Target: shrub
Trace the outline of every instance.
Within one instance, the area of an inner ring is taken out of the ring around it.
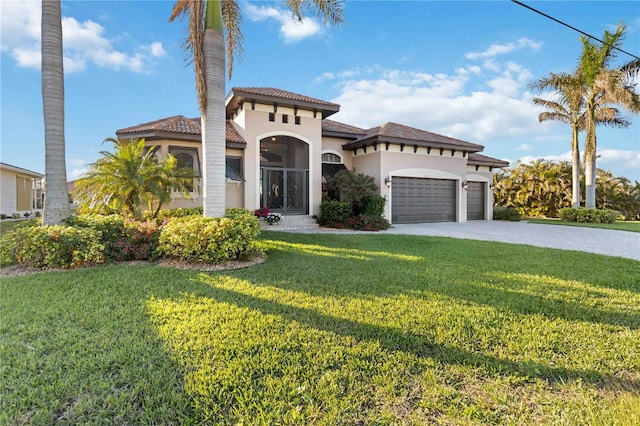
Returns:
[[[174,218],[185,217],[197,215],[203,216],[203,207],[194,207],[192,208],[187,208],[165,209],[160,210],[154,219],[159,223],[161,223],[167,219]],[[144,216],[145,220],[148,221],[154,220],[153,216],[153,212],[147,211]]]
[[[493,210],[493,220],[521,221],[521,216],[518,210],[513,207],[495,206]]]
[[[193,216],[173,219],[166,224],[161,231],[159,242],[159,251],[162,255],[185,261],[203,262],[213,264],[235,259],[241,259],[256,251],[253,242],[259,233],[260,227],[259,221],[252,212],[242,209],[230,209],[225,218],[213,218],[198,216]]]
[[[384,208],[387,200],[384,196],[379,196],[369,195],[362,198],[363,214],[367,216],[382,217],[384,213]]]
[[[52,226],[35,226],[19,228],[3,239],[3,250],[9,250],[7,254],[20,263],[35,267],[51,267],[70,268],[104,263],[104,247],[100,240],[100,233],[94,230],[86,228],[77,228],[60,225]]]
[[[269,209],[265,207],[261,207],[261,208],[254,211],[254,215],[259,218],[266,218],[270,212],[270,210]]]
[[[0,219],[3,220],[8,218],[9,216],[5,214],[0,214]]]
[[[613,210],[588,209],[586,208],[565,208],[560,210],[560,216],[562,220],[566,221],[584,223],[615,223],[621,214],[619,211]]]
[[[164,222],[159,224],[155,221],[141,222],[124,218],[117,215],[80,215],[70,217],[64,222],[68,225],[83,228],[88,228],[99,232],[101,241],[104,246],[104,253],[106,261],[147,260],[152,260],[158,257],[157,249],[160,232]]]
[[[328,200],[322,202],[320,206],[320,213],[318,217],[318,223],[322,226],[328,225],[334,222],[343,223],[352,213],[352,207],[350,203],[341,201]]]
[[[356,230],[371,231],[377,231],[384,230],[388,229],[390,225],[388,221],[380,216],[375,216],[359,215],[354,217],[350,217],[345,220],[344,225],[347,228]]]
[[[363,198],[369,196],[375,196],[377,191],[374,178],[360,173],[356,173],[355,168],[353,171],[343,170],[337,173],[328,181],[329,193],[335,195],[339,201],[350,203],[355,214],[359,214],[363,213]]]

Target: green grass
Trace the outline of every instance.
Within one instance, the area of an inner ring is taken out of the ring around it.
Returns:
[[[242,270],[207,273],[154,266],[115,266],[5,278],[0,283],[1,381],[0,424],[250,424],[387,425],[410,424],[511,424],[640,425],[640,261],[589,254],[487,242],[397,235],[305,235],[263,232],[261,242],[270,255],[267,263]]]
[[[546,224],[570,226],[586,227],[608,229],[636,232],[640,232],[640,222],[636,221],[619,221],[611,224],[593,223],[587,223],[569,222],[558,219],[525,218],[526,221],[531,223]]]

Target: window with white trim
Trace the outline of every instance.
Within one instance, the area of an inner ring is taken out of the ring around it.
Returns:
[[[200,177],[200,163],[197,148],[182,147],[174,146],[169,146],[169,153],[175,157],[179,168],[187,168],[192,169],[195,177]],[[195,180],[193,185],[191,185],[190,192],[194,192],[195,184]]]
[[[342,159],[339,155],[332,153],[323,153],[322,156],[321,161],[324,163],[340,164],[342,163]]]

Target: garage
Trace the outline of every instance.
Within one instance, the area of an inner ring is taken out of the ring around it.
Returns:
[[[467,197],[467,220],[485,220],[485,188],[486,184],[482,182],[468,182]]]
[[[391,186],[392,196],[392,223],[454,222],[456,221],[456,180],[401,177],[393,177]]]

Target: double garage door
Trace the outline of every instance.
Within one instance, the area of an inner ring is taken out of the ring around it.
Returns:
[[[392,177],[392,223],[455,222],[456,218],[456,180],[415,178],[405,177]]]
[[[400,177],[392,177],[392,223],[399,223],[452,222],[456,221],[457,180]],[[469,182],[467,192],[467,220],[484,220],[485,202],[485,184],[481,182]]]

